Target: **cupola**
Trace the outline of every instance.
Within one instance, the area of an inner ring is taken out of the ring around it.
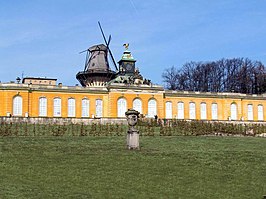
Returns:
[[[133,57],[130,51],[128,49],[129,45],[128,43],[123,45],[125,48],[125,50],[122,56],[122,57],[118,63],[119,63],[119,73],[125,75],[123,74],[133,75],[135,71],[135,64],[136,60]]]

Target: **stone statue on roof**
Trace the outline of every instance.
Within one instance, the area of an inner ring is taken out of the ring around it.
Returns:
[[[124,46],[126,50],[128,50],[129,44],[130,43],[126,43],[122,45]]]

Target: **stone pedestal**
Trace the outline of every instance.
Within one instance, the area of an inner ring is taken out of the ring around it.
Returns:
[[[137,131],[128,131],[127,136],[127,148],[130,149],[139,149],[139,132]]]
[[[139,112],[133,109],[129,109],[127,110],[129,111],[125,112],[125,116],[126,115],[129,127],[129,130],[127,132],[127,148],[131,150],[138,149],[136,150],[140,149],[139,144],[139,132],[135,127],[138,121],[139,116]]]

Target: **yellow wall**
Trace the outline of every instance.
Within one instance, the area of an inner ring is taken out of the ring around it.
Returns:
[[[265,113],[266,109],[266,104],[265,100],[243,100],[242,103],[242,111],[244,119],[245,120],[249,119],[247,117],[248,113],[247,115],[248,107],[247,109],[248,104],[252,104],[253,106],[253,116],[255,121],[259,120],[258,119],[258,105],[263,105],[264,120],[266,120],[266,114],[265,116],[266,112]]]
[[[241,104],[239,100],[233,99],[225,99],[215,98],[195,97],[168,97],[164,99],[165,103],[170,101],[171,103],[172,101],[172,108],[173,118],[177,118],[177,114],[178,114],[177,110],[177,106],[178,102],[183,102],[184,104],[184,119],[190,119],[189,116],[189,103],[191,102],[195,103],[196,109],[196,119],[201,119],[201,113],[200,109],[201,103],[206,103],[207,120],[212,120],[211,104],[216,103],[218,106],[218,120],[227,120],[230,115],[231,115],[230,111],[230,107],[231,103],[235,102],[237,105],[239,110],[240,110]],[[242,114],[238,111],[238,118],[240,118]]]
[[[147,115],[148,113],[148,101],[151,99],[155,99],[157,103],[157,113],[158,117],[163,118],[164,116],[164,109],[163,98],[163,94],[159,93],[141,93],[123,92],[110,92],[109,95],[109,100],[108,107],[109,105],[108,114],[111,117],[117,117],[117,103],[118,99],[123,98],[125,98],[127,102],[127,109],[133,108],[133,100],[137,98],[139,98],[142,102],[142,113],[143,115]]]
[[[101,99],[105,102],[107,101],[108,95],[104,94],[75,93],[49,92],[33,92],[32,95],[32,103],[31,101],[32,106],[30,114],[31,117],[38,117],[39,113],[39,98],[42,97],[46,97],[47,99],[47,105],[48,109],[47,113],[47,117],[53,117],[53,99],[57,97],[61,98],[62,110],[62,117],[68,117],[68,109],[67,111],[68,103],[68,99],[70,98],[74,98],[76,103],[76,117],[81,117],[81,102],[83,98],[86,98],[90,100],[90,103],[89,116],[95,115],[95,103],[96,99]],[[103,116],[106,117],[107,113],[106,115],[107,110],[105,109],[106,105],[106,103],[103,103]]]
[[[22,116],[25,116],[25,113],[29,113],[29,107],[30,109],[28,101],[29,99],[29,95],[28,91],[22,90],[24,91],[18,90],[13,90],[5,91],[1,90],[0,93],[0,112],[1,116],[7,116],[8,113],[13,114],[13,98],[18,95],[19,96],[21,96],[23,100],[22,102],[22,106],[23,113],[22,111]]]
[[[127,109],[132,108],[134,99],[138,98],[142,101],[143,115],[147,115],[148,111],[148,101],[151,99],[155,99],[157,103],[157,114],[159,118],[165,118],[166,113],[165,106],[166,102],[172,102],[172,118],[177,118],[177,102],[184,102],[184,115],[185,119],[189,119],[189,103],[194,102],[196,106],[196,119],[200,119],[200,103],[206,103],[207,109],[207,120],[211,120],[211,107],[212,103],[218,103],[218,120],[228,120],[231,114],[230,107],[232,103],[236,103],[238,112],[237,116],[237,120],[247,120],[248,118],[247,108],[248,104],[253,104],[253,115],[254,121],[258,121],[258,105],[263,105],[264,121],[266,120],[266,96],[255,96],[239,94],[211,94],[206,93],[184,92],[177,93],[177,92],[149,90],[141,90],[141,87],[138,92],[122,89],[107,90],[82,88],[60,89],[54,87],[51,89],[50,87],[38,89],[31,89],[26,86],[18,86],[14,85],[10,87],[0,85],[0,116],[7,116],[7,112],[13,114],[13,98],[17,95],[21,96],[23,100],[22,116],[28,113],[29,117],[39,117],[39,97],[47,97],[47,117],[53,117],[53,99],[57,97],[61,98],[62,106],[62,113],[61,117],[68,117],[68,98],[74,98],[76,103],[76,117],[81,118],[81,102],[84,97],[90,100],[89,116],[95,115],[96,99],[103,99],[103,117],[117,117],[117,102],[122,96],[127,102]]]
[[[212,120],[212,114],[211,105],[215,102],[218,106],[218,120],[228,120],[231,116],[231,104],[234,103],[237,105],[237,120],[248,120],[248,107],[247,109],[248,104],[253,104],[253,117],[254,121],[258,121],[258,105],[263,105],[263,110],[264,114],[263,117],[266,121],[266,98],[261,96],[258,100],[256,97],[252,97],[248,96],[247,99],[241,98],[238,96],[232,95],[230,98],[221,96],[211,97],[208,98],[200,95],[195,94],[194,96],[188,96],[190,97],[182,96],[177,96],[179,95],[166,97],[165,96],[164,103],[168,102],[172,102],[172,110],[173,118],[177,118],[177,106],[178,102],[184,102],[184,118],[189,120],[189,103],[194,102],[196,106],[196,119],[201,119],[200,106],[201,103],[206,103],[207,111],[207,120]]]

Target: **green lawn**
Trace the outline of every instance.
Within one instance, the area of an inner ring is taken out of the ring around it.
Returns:
[[[141,151],[127,151],[125,145],[125,137],[121,136],[91,137],[70,137],[0,137],[0,198],[133,198],[181,198],[188,199],[193,198],[212,199],[216,198],[227,199],[243,198],[252,199],[262,198],[266,193],[266,139],[250,137],[181,137],[140,137]]]

